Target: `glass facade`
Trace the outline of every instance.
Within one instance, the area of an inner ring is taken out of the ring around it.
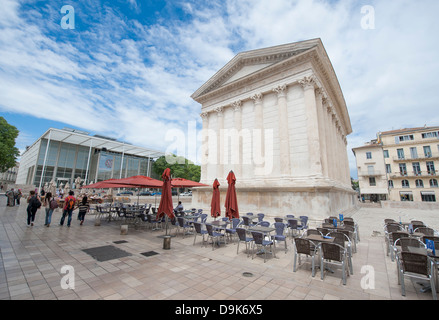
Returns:
[[[53,179],[58,187],[62,182],[64,186],[67,182],[71,185],[78,176],[84,181],[88,175],[87,183],[101,181],[113,178],[117,179],[137,175],[146,175],[151,174],[151,166],[148,171],[148,163],[153,162],[147,158],[92,149],[91,154],[89,147],[82,146],[54,141],[49,141],[49,148],[46,157],[46,152],[48,141],[47,139],[42,139],[39,151],[35,175],[33,181],[34,185],[39,185],[41,178],[45,155],[46,160],[43,179],[42,180],[42,187],[46,182],[48,183]],[[88,160],[90,169],[87,172],[87,166]]]

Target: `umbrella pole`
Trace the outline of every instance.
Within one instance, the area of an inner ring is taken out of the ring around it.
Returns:
[[[165,235],[168,235],[168,215],[166,214],[165,220],[166,220],[165,224],[166,222],[166,231]]]

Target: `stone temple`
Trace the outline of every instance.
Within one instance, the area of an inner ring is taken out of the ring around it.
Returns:
[[[202,146],[201,182],[212,186],[216,177],[220,183],[222,210],[224,216],[224,201],[227,188],[226,178],[231,169],[235,173],[238,204],[240,215],[247,212],[264,213],[268,216],[282,216],[286,214],[305,215],[318,219],[345,212],[355,206],[356,195],[351,186],[347,152],[347,137],[352,131],[349,115],[340,85],[330,60],[320,39],[314,39],[305,41],[243,52],[239,53],[195,92],[191,97],[201,104],[201,115],[203,123]],[[212,187],[203,187],[193,191],[192,206],[200,208],[210,208]]]

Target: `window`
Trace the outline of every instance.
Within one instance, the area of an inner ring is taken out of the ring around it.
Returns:
[[[411,147],[410,150],[410,154],[412,159],[417,159],[418,157],[417,148],[415,147]]]
[[[432,154],[430,146],[425,146],[423,147],[424,151],[424,156],[428,158],[429,158],[433,155]]]
[[[398,160],[399,159],[403,159],[405,158],[404,154],[404,150],[402,149],[397,149]]]
[[[421,175],[421,171],[420,164],[419,162],[415,162],[411,165],[413,165],[413,172],[415,176],[419,176]]]
[[[429,184],[430,182],[430,187],[435,188],[439,187],[438,186],[438,181],[435,179],[430,179]]]
[[[410,141],[414,140],[414,136],[412,135],[406,135],[404,136],[400,136],[398,137],[400,142],[406,141]]]
[[[438,132],[430,132],[426,133],[422,133],[422,137],[423,139],[427,138],[431,138],[438,137]]]
[[[393,180],[389,180],[388,183],[388,187],[390,188],[394,188]]]
[[[429,202],[436,202],[435,195],[433,194],[422,194],[421,192],[421,195],[422,201]]]
[[[373,175],[375,173],[374,166],[372,165],[370,166],[368,166],[368,173],[369,175]]]
[[[366,158],[368,159],[372,159],[372,153],[370,152],[366,152]]]
[[[407,171],[406,164],[404,163],[400,163],[399,166],[401,176],[407,176]]]
[[[409,181],[407,180],[402,180],[402,187],[405,188],[410,188]]]
[[[418,179],[414,182],[416,183],[416,187],[419,188],[423,188],[424,186],[423,181],[420,179]]]
[[[376,186],[376,182],[375,177],[369,177],[369,185],[372,186]]]
[[[390,164],[386,164],[386,173],[390,173],[389,174],[391,173],[391,165]]]
[[[434,162],[432,161],[428,161],[426,162],[427,170],[428,174],[431,175],[435,174],[435,169]]]
[[[384,150],[383,152],[384,156],[384,158],[389,158],[389,151],[388,150]],[[438,144],[438,148],[439,150],[439,146]]]

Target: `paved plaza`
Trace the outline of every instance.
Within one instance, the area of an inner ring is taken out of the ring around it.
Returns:
[[[431,292],[422,293],[416,280],[406,279],[406,297],[402,297],[400,287],[397,283],[396,266],[386,254],[382,228],[383,219],[388,217],[396,219],[401,216],[403,221],[416,218],[437,229],[439,225],[436,211],[370,208],[361,207],[350,215],[359,223],[361,240],[353,257],[354,273],[348,277],[346,286],[341,284],[341,272],[336,268],[334,273],[325,273],[325,278],[321,281],[319,269],[313,279],[309,264],[303,264],[297,272],[293,272],[293,247],[290,239],[286,254],[282,243],[278,245],[275,259],[269,255],[265,264],[263,256],[246,257],[245,245],[241,244],[237,255],[237,245],[230,243],[212,250],[211,246],[201,248],[201,237],[197,237],[195,245],[193,236],[178,235],[172,238],[170,250],[163,250],[163,231],[129,227],[127,235],[121,235],[120,223],[116,221],[102,221],[100,226],[95,226],[95,215],[87,215],[84,225],[80,226],[75,210],[71,227],[57,225],[62,212],[54,212],[51,228],[44,227],[44,209],[38,210],[34,227],[26,226],[26,203],[13,207],[6,207],[6,197],[0,196],[0,299],[5,300],[122,300],[146,299],[159,300],[265,300],[329,300],[333,299],[376,300],[432,300]],[[372,275],[375,281],[365,288],[363,277]],[[69,275],[74,275],[74,280],[66,284],[74,285],[74,289],[66,287],[65,277]],[[311,227],[316,227],[315,222],[311,221]]]

